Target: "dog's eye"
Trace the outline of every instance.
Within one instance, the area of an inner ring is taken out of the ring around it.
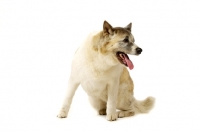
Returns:
[[[129,42],[128,38],[125,38],[123,41],[123,42],[128,43]]]

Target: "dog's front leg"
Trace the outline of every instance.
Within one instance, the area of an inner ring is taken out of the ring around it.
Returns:
[[[74,95],[76,90],[77,90],[77,89],[79,85],[79,83],[75,83],[74,79],[72,79],[72,76],[69,80],[67,91],[63,104],[63,105],[58,115],[57,116],[57,117],[62,118],[66,118],[68,114],[69,109]]]
[[[113,121],[117,119],[116,107],[117,101],[118,89],[119,85],[119,81],[117,80],[116,80],[112,82],[110,84],[109,82],[107,89],[108,87],[108,98],[107,105],[107,109],[106,111],[107,115],[106,117],[108,121]]]

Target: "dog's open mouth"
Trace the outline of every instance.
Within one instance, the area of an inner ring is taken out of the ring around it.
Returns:
[[[132,62],[129,58],[128,55],[123,52],[117,52],[116,55],[120,63],[124,64],[125,66],[129,67],[130,71],[131,70],[135,67],[134,66]]]

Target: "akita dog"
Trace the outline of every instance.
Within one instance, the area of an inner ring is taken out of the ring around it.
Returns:
[[[66,96],[62,107],[58,115],[59,118],[63,118],[67,117],[70,106],[77,87],[81,84],[82,87],[88,95],[91,103],[93,107],[97,110],[100,115],[106,115],[106,119],[110,121],[115,121],[118,117],[120,118],[134,115],[136,112],[145,113],[152,109],[155,99],[152,97],[147,97],[145,100],[141,101],[136,100],[133,95],[134,85],[132,80],[127,69],[127,66],[130,70],[134,68],[134,66],[132,62],[129,58],[127,54],[134,55],[138,55],[142,53],[142,49],[136,45],[133,35],[131,33],[131,23],[124,27],[113,27],[106,21],[104,21],[103,26],[103,30],[99,32],[90,34],[87,38],[85,42],[79,47],[75,54],[74,58],[72,62],[71,72],[69,80],[68,85]]]

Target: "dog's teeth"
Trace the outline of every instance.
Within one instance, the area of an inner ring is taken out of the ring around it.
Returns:
[[[118,55],[123,59],[123,55],[121,54]]]

